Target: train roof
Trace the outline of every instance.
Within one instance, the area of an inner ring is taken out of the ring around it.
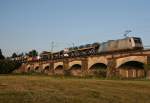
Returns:
[[[139,37],[125,37],[128,38],[141,38]]]
[[[138,39],[142,39],[139,37],[125,37],[125,38],[113,40],[108,40],[104,42],[100,43],[101,44],[106,44],[104,43],[115,41],[128,39],[133,38]]]
[[[106,42],[110,41],[114,41],[121,40],[132,38],[142,39],[139,37],[125,37],[125,38],[113,40],[109,40]]]

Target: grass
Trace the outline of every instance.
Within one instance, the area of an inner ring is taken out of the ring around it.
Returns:
[[[1,76],[0,77],[0,103],[150,103],[150,81],[140,80],[141,81],[133,80],[101,80],[97,78],[89,79],[74,78],[56,77],[56,78],[48,76],[29,76],[23,75],[25,76],[17,75],[3,75]]]

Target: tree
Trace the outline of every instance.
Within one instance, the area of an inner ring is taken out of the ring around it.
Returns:
[[[12,58],[15,58],[19,56],[15,53],[13,53],[12,56]]]
[[[28,54],[31,58],[32,57],[38,56],[38,52],[35,50],[30,51]]]
[[[1,48],[0,50],[0,60],[4,60],[5,58],[2,53]]]
[[[13,61],[5,59],[6,60],[0,60],[0,74],[6,74],[11,73],[15,70],[18,69],[21,65],[21,63],[16,61]]]

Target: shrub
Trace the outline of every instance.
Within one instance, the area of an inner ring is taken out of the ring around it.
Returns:
[[[21,66],[21,63],[15,61],[7,60],[0,60],[0,74],[6,74],[10,73],[16,69],[20,68],[18,67]]]

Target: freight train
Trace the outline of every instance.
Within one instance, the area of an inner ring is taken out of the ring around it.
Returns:
[[[110,40],[106,42],[101,43],[95,42],[97,43],[83,45],[74,47],[66,48],[63,50],[56,52],[48,52],[44,51],[40,56],[34,57],[30,57],[26,60],[28,61],[32,61],[45,60],[51,60],[67,58],[76,57],[86,56],[98,54],[110,53],[121,52],[127,51],[142,50],[143,48],[143,46],[141,38],[137,37],[126,37],[126,38],[115,40]]]
[[[125,51],[140,50],[144,49],[143,48],[143,46],[141,38],[137,37],[126,37],[126,38],[115,40],[110,40],[106,42],[100,43],[97,42],[92,44],[82,45],[77,47],[65,48],[65,49],[58,52],[52,53],[50,53],[46,55],[44,53],[44,56],[41,55],[41,59],[43,60],[48,59],[58,59],[65,58],[76,57],[92,55],[96,54],[109,53]]]

